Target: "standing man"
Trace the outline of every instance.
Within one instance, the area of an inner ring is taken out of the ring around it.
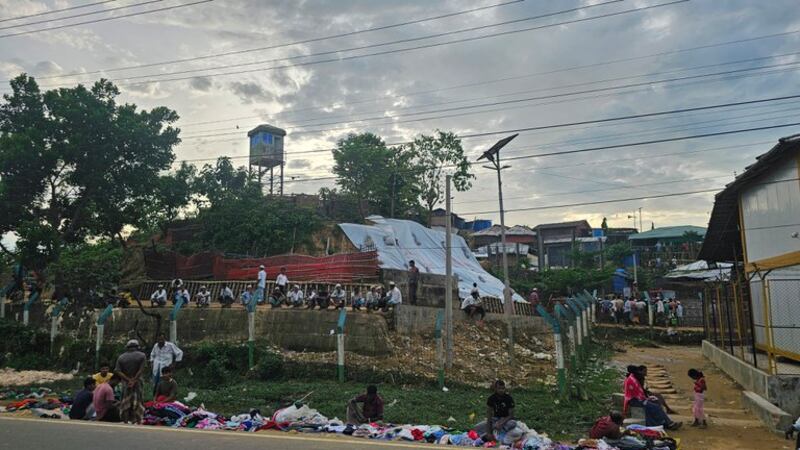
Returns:
[[[536,309],[539,304],[540,300],[538,290],[538,288],[534,287],[531,291],[528,298],[531,308],[532,313],[533,311],[533,315],[539,315],[537,309]]]
[[[183,356],[183,351],[175,344],[166,340],[166,336],[163,332],[158,335],[157,341],[152,350],[150,356],[150,361],[152,369],[153,383],[154,393],[160,381],[161,374],[163,369],[168,367],[172,369],[175,363],[181,361]]]
[[[126,352],[118,357],[114,371],[116,376],[122,380],[122,396],[119,406],[120,419],[124,422],[138,424],[141,422],[144,411],[143,402],[143,386],[142,376],[144,372],[147,359],[146,355],[139,350],[139,344],[137,340],[133,339],[128,341],[126,348]],[[113,378],[106,385],[111,384],[113,380]]]
[[[262,303],[265,299],[265,292],[267,276],[266,270],[264,265],[260,265],[259,268],[257,283],[257,288],[255,294],[255,299],[258,304]]]
[[[665,315],[665,309],[664,302],[660,295],[658,295],[656,303],[656,323],[662,323],[662,322],[666,324]]]
[[[676,305],[676,310],[675,308],[676,314],[677,326],[681,326],[683,324],[684,308],[681,302],[677,300]]]
[[[284,298],[287,294],[287,290],[289,282],[288,276],[286,274],[286,267],[281,267],[280,272],[276,278],[276,286],[280,291],[281,294]]]
[[[417,305],[417,295],[419,276],[419,269],[417,268],[414,260],[410,260],[409,263],[408,284],[409,286],[409,301],[411,305]]]

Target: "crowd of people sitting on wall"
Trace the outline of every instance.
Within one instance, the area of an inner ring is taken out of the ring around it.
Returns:
[[[623,298],[620,294],[613,294],[599,301],[600,308],[598,319],[604,321],[629,326],[643,324],[649,324],[649,316],[647,299],[643,296],[635,295]],[[681,302],[674,298],[668,299],[662,298],[661,294],[657,294],[654,298],[650,300],[654,316],[654,325],[670,327],[675,327],[683,325],[684,315],[684,307]]]

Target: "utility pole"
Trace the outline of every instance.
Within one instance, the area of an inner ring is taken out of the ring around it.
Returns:
[[[501,171],[510,166],[501,166],[500,162],[499,151],[519,134],[515,134],[500,140],[480,156],[477,160],[488,159],[493,165],[483,167],[496,170],[498,182],[498,189],[501,229],[501,245],[502,257],[504,281],[504,311],[507,324],[508,344],[508,356],[509,364],[514,364],[514,346],[513,325],[512,321],[514,312],[514,307],[512,299],[508,270],[508,262],[507,255],[503,200]]]
[[[391,203],[390,210],[390,217],[394,219],[395,204],[395,200],[396,178],[396,172],[393,172],[392,177]]]
[[[446,234],[445,243],[446,249],[445,308],[446,338],[446,368],[451,370],[453,362],[453,309],[452,286],[452,245],[451,234],[452,230],[451,201],[450,189],[452,176],[448,174],[446,177]]]
[[[638,208],[639,216],[640,232],[644,232],[643,226],[642,215],[642,207],[640,207]]]

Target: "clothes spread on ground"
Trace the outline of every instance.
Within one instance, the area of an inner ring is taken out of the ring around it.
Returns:
[[[552,441],[548,436],[527,427],[524,422],[516,421],[511,429],[494,432],[495,442],[484,442],[480,432],[473,429],[462,431],[436,425],[395,424],[376,422],[357,424],[346,424],[337,418],[330,419],[306,405],[298,403],[278,410],[271,416],[264,416],[256,409],[227,417],[207,410],[203,407],[190,407],[178,401],[168,403],[151,401],[143,404],[144,408],[141,425],[251,432],[270,430],[289,432],[341,434],[347,436],[386,441],[403,441],[467,447],[531,450],[580,450],[585,449],[608,450],[676,450],[679,442],[668,437],[662,427],[628,426],[626,435],[619,440],[603,439],[581,439],[576,446]],[[59,399],[42,397],[54,395],[50,390],[42,389],[37,392],[0,392],[0,399],[17,400],[0,408],[0,412],[12,412],[30,409],[34,416],[50,419],[65,419],[69,412],[72,399],[65,396]],[[513,400],[505,393],[491,403],[499,407],[493,411],[502,413],[513,408]],[[108,383],[95,388],[94,397],[97,401],[101,397],[107,401],[113,400],[113,391]],[[38,398],[25,398],[38,395]]]

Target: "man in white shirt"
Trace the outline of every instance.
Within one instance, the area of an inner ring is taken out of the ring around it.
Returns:
[[[163,285],[164,284],[159,284],[157,290],[152,293],[150,299],[151,303],[151,307],[162,306],[166,305],[167,301],[167,292]]]
[[[383,310],[387,311],[389,306],[393,307],[402,304],[402,296],[401,292],[393,281],[389,283],[389,291],[387,294],[387,300],[386,305]]]
[[[227,284],[223,284],[222,290],[219,295],[219,300],[223,308],[230,307],[234,300],[234,295],[232,290]]]
[[[334,289],[331,293],[331,300],[334,304],[336,308],[343,309],[345,306],[346,294],[344,290],[340,284],[336,284]]]
[[[201,286],[200,290],[196,295],[196,303],[197,307],[208,307],[210,304],[210,298],[211,294],[209,290],[208,290],[206,286]]]
[[[265,292],[267,276],[264,265],[260,265],[258,274],[257,287],[255,294],[255,299],[258,304],[261,304],[265,299]]]
[[[163,332],[158,335],[158,339],[151,352],[150,357],[153,378],[154,390],[160,380],[161,372],[164,367],[173,367],[176,362],[180,362],[183,357],[183,351],[177,347],[174,343],[166,341],[166,336]]]
[[[294,285],[292,289],[289,294],[289,300],[293,308],[297,308],[302,307],[304,303],[304,296],[303,292],[298,285]]]
[[[286,297],[289,280],[286,274],[286,268],[281,266],[280,272],[276,278],[276,285],[279,289],[282,295]]]

